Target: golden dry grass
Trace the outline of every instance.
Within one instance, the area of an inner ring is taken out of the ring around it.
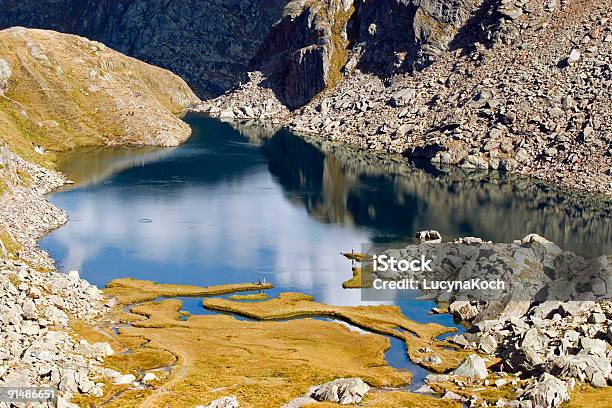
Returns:
[[[111,281],[104,290],[105,295],[117,297],[118,303],[124,305],[131,304],[155,299],[159,297],[176,297],[199,296],[212,296],[236,292],[247,291],[253,291],[269,289],[273,287],[271,284],[245,283],[220,285],[204,287],[190,285],[160,284],[152,281],[142,280],[138,280],[131,278],[124,278]]]
[[[353,277],[347,281],[343,282],[342,287],[346,289],[352,289],[367,288],[372,287],[373,281],[371,273],[362,273],[362,268],[357,266],[352,267]]]
[[[608,408],[612,407],[612,387],[599,388],[595,388],[589,385],[583,384],[577,384],[574,390],[571,394],[571,400],[568,402],[561,405],[562,408],[582,408],[586,407],[593,408]]]
[[[434,371],[443,372],[458,366],[468,353],[464,351],[452,350],[447,349],[448,343],[435,339],[438,336],[455,330],[435,323],[421,324],[406,318],[398,307],[385,305],[373,306],[332,306],[312,301],[312,297],[297,293],[281,293],[279,297],[263,302],[249,303],[239,302],[218,298],[205,299],[204,306],[209,309],[234,313],[261,320],[274,320],[299,317],[318,316],[326,316],[340,319],[367,330],[395,337],[405,341],[410,359]],[[428,354],[427,349],[431,349],[436,354],[442,358],[443,364],[433,365],[420,361]]]
[[[10,255],[11,254],[15,254],[21,250],[21,245],[15,240],[13,238],[4,228],[0,227],[0,240]],[[2,254],[0,251],[0,257]]]
[[[230,299],[235,300],[264,300],[269,299],[269,296],[265,293],[261,292],[261,293],[250,294],[240,295],[234,295],[230,296]]]
[[[384,352],[389,346],[389,340],[382,336],[356,333],[340,324],[310,319],[293,320],[282,322],[245,322],[223,315],[210,315],[192,316],[186,320],[179,320],[181,301],[165,300],[134,306],[131,311],[146,316],[147,320],[135,322],[135,327],[121,328],[119,338],[145,338],[148,342],[145,347],[158,348],[178,357],[178,363],[169,377],[163,380],[156,391],[127,391],[108,406],[149,406],[191,407],[209,402],[224,395],[236,395],[243,407],[276,407],[306,392],[310,386],[341,377],[360,377],[374,386],[398,386],[409,382],[410,373],[398,371],[388,366],[384,359]],[[120,361],[131,370],[138,369],[138,360]]]

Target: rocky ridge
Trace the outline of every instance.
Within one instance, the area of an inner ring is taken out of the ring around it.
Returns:
[[[83,340],[79,342],[69,335],[69,322],[72,317],[88,323],[104,314],[108,310],[100,290],[79,277],[76,271],[65,274],[56,271],[48,254],[37,247],[37,240],[52,229],[56,228],[67,221],[66,214],[46,201],[44,194],[65,183],[63,176],[21,159],[2,147],[3,169],[11,168],[22,179],[6,178],[7,189],[0,199],[0,218],[2,246],[0,263],[0,386],[47,386],[57,388],[59,393],[57,407],[69,407],[76,406],[69,402],[73,394],[80,393],[102,396],[102,358],[114,352],[107,342],[91,344]],[[22,185],[27,174],[29,186]],[[57,406],[53,403],[42,404],[40,406]]]
[[[612,96],[611,84],[612,26],[607,1],[537,1],[527,2],[493,2],[492,10],[480,5],[471,21],[480,21],[484,29],[478,30],[468,23],[447,42],[433,41],[437,46],[422,45],[411,51],[414,55],[424,55],[424,50],[437,50],[423,67],[409,71],[398,69],[385,76],[368,68],[367,60],[353,48],[348,49],[349,56],[344,75],[335,87],[322,91],[303,107],[278,118],[284,126],[297,132],[317,134],[327,139],[375,151],[402,154],[412,160],[425,160],[437,165],[458,165],[466,168],[497,169],[535,177],[573,188],[612,194],[612,137],[605,125],[612,114],[609,101]],[[263,95],[263,91],[247,93],[238,91],[204,103],[199,110],[224,112],[231,110],[236,118],[252,118],[243,112],[264,102],[272,106],[285,98],[277,85],[265,85],[276,91],[274,96],[250,98],[250,94]],[[264,79],[271,74],[269,82],[274,83],[274,75],[264,70]],[[420,66],[416,57],[409,60]]]

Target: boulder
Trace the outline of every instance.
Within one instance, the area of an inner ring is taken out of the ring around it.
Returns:
[[[463,362],[451,373],[456,376],[464,377],[472,379],[478,379],[482,380],[486,379],[488,375],[488,371],[486,367],[485,360],[473,353],[463,360]]]
[[[318,401],[322,402],[325,401],[337,403],[344,405],[349,404],[358,404],[370,389],[369,385],[358,378],[341,378],[318,386],[313,390],[311,397]]]
[[[113,382],[114,385],[124,385],[133,383],[136,379],[134,375],[132,374],[125,374],[127,375],[122,375],[115,378]]]
[[[449,306],[449,311],[456,317],[462,320],[469,321],[478,315],[479,312],[477,307],[473,305],[468,301],[454,301]]]
[[[406,88],[397,92],[393,95],[389,101],[389,104],[394,107],[401,107],[407,104],[416,97],[416,93],[414,89]]]
[[[522,395],[531,401],[534,408],[554,408],[566,401],[570,400],[567,384],[563,381],[548,373],[544,373],[534,384],[526,388]]]
[[[158,377],[153,373],[149,372],[144,375],[142,379],[142,382],[146,384],[152,381],[158,380]]]

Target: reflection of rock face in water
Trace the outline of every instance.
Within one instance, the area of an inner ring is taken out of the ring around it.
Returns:
[[[261,145],[267,140],[271,138],[280,130],[280,126],[269,123],[263,123],[265,122],[250,120],[252,121],[226,121],[229,125],[244,137],[251,143],[257,145]]]
[[[293,200],[301,201],[312,215],[324,222],[376,226],[396,238],[407,237],[406,232],[432,228],[442,231],[446,236],[474,235],[497,241],[519,238],[535,231],[564,247],[590,253],[601,253],[612,246],[612,203],[598,198],[581,197],[549,187],[544,184],[512,176],[453,169],[446,171],[420,169],[397,157],[372,157],[372,153],[364,153],[325,144],[316,146],[286,132],[281,132],[262,146],[270,170]]]

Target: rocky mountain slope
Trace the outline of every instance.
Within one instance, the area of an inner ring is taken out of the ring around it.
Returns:
[[[0,29],[18,25],[36,28],[45,28],[84,36],[101,42],[121,52],[152,64],[169,69],[183,78],[202,96],[217,95],[247,79],[245,73],[251,59],[265,37],[274,21],[279,17],[286,0],[210,0],[206,1],[160,0],[94,0],[40,1],[0,0]]]
[[[122,55],[99,43],[80,37],[48,31],[11,28],[0,32],[0,136],[13,152],[25,158],[48,166],[52,165],[55,152],[83,146],[112,144],[175,145],[190,136],[190,128],[177,117],[187,107],[199,101],[183,80],[167,71]]]
[[[319,134],[330,140],[377,151],[403,154],[413,159],[424,159],[437,164],[518,172],[575,188],[612,194],[612,135],[606,123],[611,119],[612,77],[612,29],[609,0],[460,1],[389,1],[390,7],[375,8],[385,1],[371,2],[292,2],[284,19],[273,27],[261,55],[261,76],[251,75],[254,80],[231,93],[203,105],[201,109],[225,117],[259,117],[282,116],[282,123],[295,131]],[[283,106],[294,110],[284,115]]]
[[[47,253],[40,250],[37,243],[40,238],[67,221],[67,214],[46,201],[45,194],[67,182],[63,176],[51,170],[57,158],[55,153],[83,146],[128,144],[175,145],[190,136],[190,128],[175,116],[199,101],[183,80],[169,72],[122,55],[99,43],[80,37],[48,31],[13,28],[0,31],[0,386],[47,386],[58,390],[57,403],[35,403],[36,406],[76,407],[69,400],[76,395],[100,396],[109,370],[104,370],[101,363],[103,357],[114,354],[108,342],[89,343],[69,334],[77,334],[73,326],[93,321],[109,310],[98,288],[79,278],[78,272],[59,273]]]

